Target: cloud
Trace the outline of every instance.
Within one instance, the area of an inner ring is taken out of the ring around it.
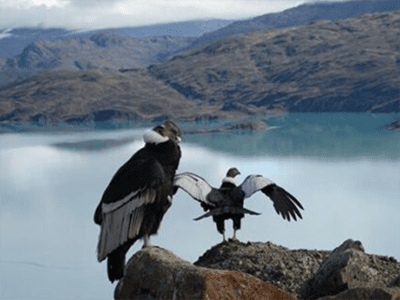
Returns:
[[[274,0],[267,1],[263,0],[228,0],[212,1],[208,0],[200,1],[189,0],[185,1],[181,0],[0,0],[0,28],[4,28],[28,26],[61,27],[69,29],[92,29],[116,27],[128,27],[167,23],[192,20],[207,19],[243,19],[284,10],[302,3],[297,0],[286,0],[282,1]]]
[[[121,2],[129,2],[125,0],[68,0],[69,4],[71,7],[88,8],[103,7],[107,7],[109,8]],[[133,1],[128,1],[132,3],[137,1]]]
[[[298,1],[265,1],[255,0],[251,1],[237,0],[205,1],[137,0],[133,1],[123,0],[24,0],[10,1],[0,0],[0,28],[31,26],[56,27],[63,27],[71,29],[85,28],[89,27],[94,28],[136,26],[202,19],[218,18],[225,19],[241,19],[281,10],[295,5]]]

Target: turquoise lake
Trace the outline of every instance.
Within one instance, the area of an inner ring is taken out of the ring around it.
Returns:
[[[246,216],[242,222],[242,229],[236,234],[241,241],[268,241],[293,249],[313,249],[332,250],[348,238],[362,241],[367,253],[392,256],[400,261],[400,132],[385,131],[382,127],[400,117],[394,114],[292,114],[284,116],[265,118],[270,127],[268,131],[183,135],[182,140],[182,157],[178,172],[191,171],[205,178],[211,185],[218,187],[228,168],[234,166],[239,168],[242,174],[238,179],[239,184],[248,174],[263,174],[294,195],[304,205],[303,220],[288,222],[276,214],[271,201],[260,193],[246,200],[245,207],[262,214],[258,216]],[[93,221],[93,213],[107,185],[118,168],[143,146],[142,135],[148,128],[82,132],[36,133],[7,133],[0,136],[0,299],[112,299],[115,286],[107,280],[106,263],[97,263],[96,250],[99,228]],[[203,213],[202,207],[182,191],[177,192],[172,206],[165,216],[158,234],[151,243],[171,250],[183,258],[192,262],[222,239],[211,219],[192,221]],[[183,127],[217,127],[218,123],[208,124],[182,124]],[[140,249],[143,243],[137,242],[128,253],[128,257]],[[232,226],[230,220],[226,224],[228,238],[232,235]]]

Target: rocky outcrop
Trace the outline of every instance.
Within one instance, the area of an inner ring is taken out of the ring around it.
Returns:
[[[400,119],[398,119],[393,122],[384,126],[385,129],[395,131],[400,131]]]
[[[361,299],[365,300],[380,299],[400,300],[400,263],[393,257],[366,254],[361,242],[349,239],[332,251],[304,250],[292,250],[270,243],[253,242],[246,243],[230,240],[217,245],[207,251],[193,264],[178,257],[170,251],[157,247],[147,248],[134,254],[127,264],[124,277],[117,286],[115,292],[115,299],[290,299],[347,300]]]
[[[185,134],[212,133],[226,133],[235,132],[258,131],[264,131],[272,128],[263,121],[259,120],[248,120],[246,121],[242,121],[229,125],[219,125],[218,127],[208,126],[205,128],[198,126],[194,128],[189,128],[183,130]]]
[[[376,256],[366,254],[360,241],[347,240],[341,245],[332,251],[332,253],[324,260],[315,276],[303,287],[302,296],[307,299],[316,299],[328,295],[338,295],[334,297],[327,297],[322,299],[395,299],[400,296],[400,289],[394,286],[394,282],[397,282],[400,275],[400,264],[393,258],[379,260]],[[386,267],[391,262],[398,264],[393,271]]]
[[[222,299],[261,299],[266,300],[270,299],[295,300],[296,298],[289,294],[280,290],[272,285],[254,277],[251,275],[235,271],[217,270],[195,266],[190,263],[178,257],[171,252],[162,248],[156,247],[151,247],[138,252],[128,261],[125,271],[126,275],[118,284],[115,291],[115,299],[211,299],[215,300]]]

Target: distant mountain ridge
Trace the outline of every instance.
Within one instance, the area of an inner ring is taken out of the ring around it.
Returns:
[[[246,20],[236,21],[220,29],[207,33],[195,40],[192,46],[199,45],[238,34],[267,29],[289,27],[308,23],[313,21],[324,20],[335,20],[353,18],[368,13],[391,11],[400,10],[400,0],[352,0],[354,1],[336,2],[323,2],[307,3],[282,11],[284,12],[266,14]]]
[[[260,30],[294,26],[322,19],[329,19],[334,20],[357,16],[370,12],[400,10],[400,0],[368,0],[343,2],[303,4],[279,13],[268,14],[242,21],[218,20],[180,22],[168,24],[134,27],[107,29],[80,32],[59,28],[19,28],[3,30],[4,34],[0,41],[0,87],[5,86],[15,80],[25,78],[33,74],[47,70],[112,69],[126,69],[147,67],[152,64],[165,61],[174,56],[207,43],[234,35]],[[103,36],[104,46],[98,43],[100,36]],[[113,43],[112,39],[121,41],[121,43]],[[113,47],[107,47],[109,42]],[[91,45],[94,40],[95,44]]]
[[[56,124],[94,124],[100,122],[118,122],[127,123],[139,121],[159,122],[168,118],[184,121],[210,120],[248,117],[287,112],[368,112],[379,113],[400,112],[400,12],[367,14],[357,18],[334,21],[320,21],[295,27],[260,31],[235,36],[199,47],[163,63],[154,64],[145,69],[101,69],[49,70],[0,88],[0,125],[7,126],[21,122],[41,125]],[[117,49],[126,42],[117,36],[105,37],[100,35],[87,42],[93,47]]]
[[[18,28],[2,30],[5,34],[0,39],[0,88],[18,79],[22,79],[36,73],[51,70],[109,69],[120,69],[143,68],[153,63],[163,61],[181,50],[189,47],[195,38],[206,32],[217,29],[232,22],[228,20],[210,20],[206,21],[195,21],[138,27],[132,27],[109,29],[103,29],[81,32],[58,28]]]
[[[220,118],[233,118],[287,112],[400,112],[400,12],[369,13],[355,18],[339,20],[321,20],[302,25],[243,33],[194,47],[197,38],[172,36],[131,38],[113,30],[102,30],[82,38],[52,39],[38,40],[28,45],[21,54],[14,57],[0,60],[0,125],[25,122],[43,125],[57,123],[75,123],[158,121],[172,117],[179,120],[212,120]],[[351,1],[360,5],[375,4],[379,1]],[[380,1],[380,5],[391,3],[395,5],[400,1]],[[323,4],[309,4],[308,8]]]
[[[333,21],[323,20],[295,27],[253,32],[217,41],[175,57],[168,62],[149,67],[151,74],[194,102],[205,104],[214,105],[224,111],[244,110],[253,113],[278,109],[294,112],[400,112],[400,12],[367,14],[357,18]]]
[[[144,68],[151,64],[161,61],[170,56],[180,49],[189,45],[193,39],[188,37],[172,37],[168,36],[135,38],[131,37],[124,37],[113,31],[104,31],[96,33],[85,39],[81,38],[58,39],[38,40],[26,46],[21,54],[12,58],[0,59],[0,87],[5,86],[18,79],[22,79],[36,73],[51,70],[91,70],[95,69],[110,70],[140,68]]]
[[[207,32],[216,30],[233,22],[230,20],[225,20],[213,19],[215,20],[181,22],[146,26],[102,29],[83,31],[70,30],[62,28],[36,28],[36,27],[0,29],[0,31],[7,32],[6,36],[0,39],[0,58],[11,58],[14,56],[19,55],[28,44],[33,43],[38,40],[73,39],[87,39],[96,34],[107,34],[110,32],[114,32],[122,37],[129,38],[156,37],[166,36],[177,37],[198,37]]]

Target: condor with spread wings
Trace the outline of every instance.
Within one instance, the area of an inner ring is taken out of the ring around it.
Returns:
[[[153,130],[144,135],[145,146],[134,154],[116,173],[107,187],[95,212],[94,219],[95,223],[101,226],[97,256],[99,263],[107,258],[107,264],[108,276],[111,282],[122,278],[124,274],[125,256],[130,247],[139,239],[143,238],[145,248],[149,245],[150,235],[156,234],[164,215],[172,203],[173,187],[173,181],[181,155],[179,143],[181,133],[176,124],[171,121],[167,121],[162,125],[156,126]]]
[[[207,213],[195,219],[196,221],[206,217],[212,216],[218,230],[223,236],[223,240],[225,240],[225,227],[224,222],[228,219],[232,219],[234,232],[233,239],[236,239],[236,231],[240,229],[241,225],[241,220],[245,214],[260,214],[243,207],[244,199],[248,198],[256,192],[260,191],[270,198],[273,202],[275,210],[279,214],[285,219],[290,221],[291,217],[297,221],[297,217],[302,218],[299,208],[304,209],[297,199],[285,190],[277,185],[272,181],[261,175],[248,175],[241,185],[237,186],[233,178],[240,173],[237,168],[232,168],[228,170],[226,177],[223,180],[222,185],[218,189],[211,186],[201,177],[193,173],[188,172],[176,175],[174,181],[174,191],[176,192],[179,187],[190,195],[194,199],[200,202],[202,206]]]

